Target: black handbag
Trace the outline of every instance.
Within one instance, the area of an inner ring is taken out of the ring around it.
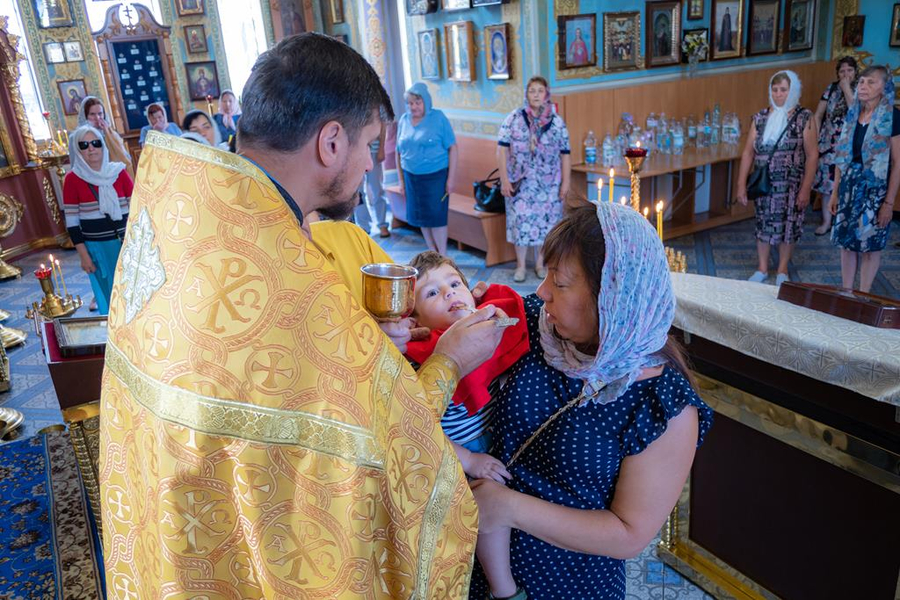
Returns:
[[[505,213],[505,200],[501,192],[500,177],[493,177],[497,173],[498,169],[494,169],[485,180],[477,181],[473,182],[473,194],[475,198],[475,210],[492,213]]]
[[[799,110],[797,110],[785,127],[774,144],[769,154],[766,162],[763,166],[755,167],[751,172],[748,178],[746,190],[747,190],[747,198],[754,200],[771,194],[773,190],[770,178],[769,165],[773,154],[785,133],[792,123],[795,117],[799,114]]]

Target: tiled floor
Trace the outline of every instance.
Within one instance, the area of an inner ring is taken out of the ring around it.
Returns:
[[[25,269],[24,277],[0,283],[0,306],[14,314],[3,324],[28,330],[29,337],[25,344],[8,352],[13,380],[11,392],[0,394],[0,406],[8,406],[24,411],[27,421],[19,437],[33,435],[38,429],[61,421],[54,390],[31,322],[24,319],[24,307],[40,297],[39,287],[31,273],[47,257],[42,253],[14,262]],[[687,254],[689,272],[732,278],[746,279],[755,269],[755,242],[753,236],[753,221],[749,220],[713,230],[669,241],[667,244]],[[656,558],[655,544],[651,544],[640,557],[627,563],[628,600],[692,600],[710,597]],[[811,218],[792,262],[791,275],[795,280],[833,284],[840,284],[839,253],[827,238],[813,236],[816,218]],[[539,282],[531,270],[525,283],[513,283],[514,263],[485,268],[483,254],[476,251],[461,251],[451,248],[450,253],[473,283],[480,280],[510,285],[522,294],[534,293]],[[872,292],[900,298],[900,250],[892,245],[900,239],[900,230],[894,226],[891,237],[891,243],[883,254],[882,268]],[[413,229],[399,229],[382,244],[396,262],[406,262],[425,248],[423,238]],[[73,251],[59,251],[70,292],[83,296],[87,304],[91,294],[87,277],[80,269],[77,254]],[[76,314],[88,315],[85,307]]]

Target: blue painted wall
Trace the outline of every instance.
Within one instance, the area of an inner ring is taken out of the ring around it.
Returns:
[[[863,45],[858,50],[866,51],[872,54],[872,64],[888,64],[892,70],[900,69],[900,48],[888,46],[891,21],[894,3],[889,0],[860,0],[859,14],[866,17],[864,26]]]

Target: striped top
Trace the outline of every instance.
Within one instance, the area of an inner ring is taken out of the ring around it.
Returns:
[[[452,441],[461,445],[477,438],[493,427],[496,404],[493,400],[501,389],[501,376],[493,380],[488,387],[491,396],[491,400],[475,413],[470,416],[465,405],[451,402],[441,420],[441,426],[448,438]]]
[[[97,187],[89,184],[72,172],[66,174],[63,187],[63,197],[67,230],[74,244],[84,243],[86,241],[106,241],[120,238],[124,235],[128,214],[130,199],[133,189],[133,182],[126,170],[122,170],[113,186],[118,195],[123,218],[117,222],[99,210],[99,197]]]

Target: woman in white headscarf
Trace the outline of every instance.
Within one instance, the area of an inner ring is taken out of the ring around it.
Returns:
[[[82,269],[88,274],[100,314],[107,314],[115,270],[128,216],[130,198],[133,190],[133,181],[122,162],[110,162],[108,148],[101,131],[87,124],[77,128],[69,137],[69,151],[72,168],[64,180],[63,195],[67,230],[80,256]]]
[[[219,110],[213,117],[215,124],[219,131],[222,141],[230,141],[233,136],[237,135],[237,124],[242,113],[241,109],[235,94],[231,89],[223,90],[219,98]]]
[[[143,147],[148,132],[154,130],[176,136],[180,136],[182,132],[180,128],[174,123],[168,121],[167,112],[162,102],[155,102],[148,105],[145,110],[145,114],[149,123],[141,129],[139,144]]]
[[[818,159],[817,131],[812,112],[800,106],[801,82],[793,71],[785,70],[777,73],[771,78],[769,88],[769,107],[754,115],[753,124],[742,157],[738,181],[737,199],[743,206],[748,203],[748,194],[755,202],[758,268],[749,281],[764,282],[768,276],[770,249],[778,244],[778,264],[775,285],[789,281],[788,267],[794,246],[802,234],[805,211],[808,205]],[[768,179],[768,186],[753,183]],[[769,177],[756,177],[766,169]],[[751,177],[751,165],[755,171]]]

